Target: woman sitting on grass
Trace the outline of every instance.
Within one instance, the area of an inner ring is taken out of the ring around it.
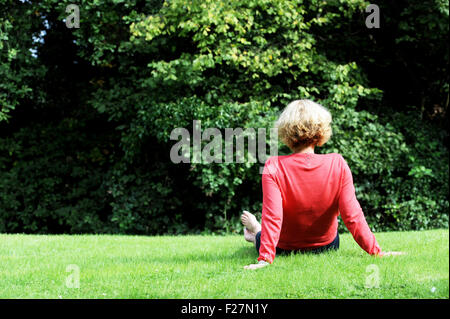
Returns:
[[[280,139],[293,151],[292,155],[271,157],[266,161],[262,177],[263,198],[262,225],[258,222],[253,214],[245,211],[240,218],[245,227],[244,236],[247,241],[254,243],[259,254],[258,263],[243,267],[247,269],[260,268],[272,263],[276,254],[291,252],[307,252],[318,253],[332,249],[337,250],[339,246],[338,223],[337,218],[340,213],[346,226],[359,246],[371,255],[379,256],[401,254],[395,252],[383,253],[373,234],[369,228],[361,208],[356,198],[351,171],[343,157],[338,153],[324,154],[314,154],[314,146],[321,146],[329,140],[332,132],[330,124],[332,120],[331,114],[322,106],[309,100],[298,100],[288,104],[276,123]]]

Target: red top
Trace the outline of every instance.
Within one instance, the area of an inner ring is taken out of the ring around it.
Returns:
[[[336,153],[326,154],[296,153],[285,156],[275,156],[268,159],[265,165],[262,177],[263,199],[261,242],[258,261],[263,260],[272,263],[274,259],[276,247],[289,250],[296,249],[305,249],[326,245],[332,242],[336,238],[338,223],[337,218],[340,213],[345,224],[360,247],[370,254],[375,255],[380,253],[381,249],[368,226],[361,208],[356,198],[352,175],[349,166],[341,155]]]

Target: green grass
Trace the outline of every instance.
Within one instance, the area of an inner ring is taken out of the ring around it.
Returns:
[[[449,233],[446,229],[429,231],[377,233],[376,238],[384,250],[405,251],[408,255],[382,258],[375,258],[368,255],[357,245],[349,234],[341,235],[341,250],[320,255],[303,254],[277,257],[273,265],[254,271],[243,270],[243,266],[256,261],[256,250],[240,236],[162,236],[156,237],[93,235],[0,235],[0,298],[254,298],[449,298]],[[72,274],[67,268],[72,263],[80,268],[80,288],[66,288],[66,278]],[[370,264],[375,264],[379,271],[379,288],[365,288],[367,276],[375,276]]]

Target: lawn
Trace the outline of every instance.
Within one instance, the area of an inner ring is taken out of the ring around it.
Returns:
[[[0,298],[257,298],[449,298],[449,229],[428,231],[376,233],[377,240],[384,250],[405,251],[408,255],[377,258],[369,256],[357,245],[349,234],[341,235],[341,250],[320,255],[303,254],[277,257],[273,265],[255,271],[243,270],[243,266],[255,261],[257,256],[253,247],[240,236],[157,236],[153,237],[106,235],[18,235],[0,234]],[[72,279],[76,276],[79,268],[79,288],[74,288]]]

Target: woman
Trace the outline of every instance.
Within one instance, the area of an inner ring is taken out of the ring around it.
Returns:
[[[292,151],[292,155],[271,157],[266,162],[262,177],[263,199],[262,224],[259,224],[254,215],[245,211],[240,218],[245,227],[244,236],[247,241],[254,243],[259,254],[258,263],[243,267],[247,269],[257,269],[271,264],[277,254],[293,251],[319,253],[327,250],[339,248],[338,222],[337,218],[340,213],[346,226],[359,246],[371,255],[378,256],[402,254],[398,252],[383,253],[373,234],[368,226],[361,208],[356,198],[351,171],[343,157],[338,153],[324,154],[314,154],[314,146],[321,146],[328,141],[331,135],[331,114],[322,106],[309,100],[298,100],[289,104],[284,110],[276,123],[279,137]]]

